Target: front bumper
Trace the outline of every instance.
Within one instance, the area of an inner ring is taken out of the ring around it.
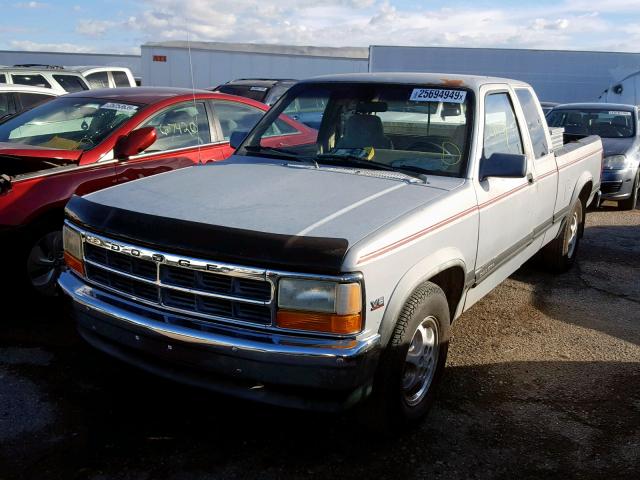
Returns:
[[[601,182],[602,200],[623,200],[631,196],[635,177],[637,173],[637,167],[620,170],[604,170],[602,174]]]
[[[362,339],[328,339],[276,334],[272,332],[252,331],[208,324],[197,330],[183,326],[185,318],[170,313],[131,302],[88,285],[71,272],[64,272],[58,280],[62,290],[72,298],[72,309],[80,334],[93,346],[115,357],[155,374],[181,382],[240,397],[288,407],[332,411],[347,408],[369,395],[379,355],[380,338],[378,334]]]

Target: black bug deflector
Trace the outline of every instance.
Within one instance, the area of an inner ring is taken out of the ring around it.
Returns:
[[[102,205],[74,195],[67,205],[65,213],[68,220],[93,232],[132,243],[170,252],[220,261],[266,268],[325,274],[339,274],[348,245],[347,239],[283,235],[212,225],[153,215]]]

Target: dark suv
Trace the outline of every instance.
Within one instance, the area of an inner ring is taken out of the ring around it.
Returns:
[[[237,79],[218,86],[213,91],[245,97],[264,103],[268,105],[272,105],[293,85],[298,81],[291,79]]]

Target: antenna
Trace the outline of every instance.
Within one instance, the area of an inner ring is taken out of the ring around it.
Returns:
[[[199,128],[198,123],[198,113],[195,92],[194,77],[192,60],[190,38],[190,33],[187,29],[187,41],[189,62],[191,83],[193,104],[194,105],[196,126],[198,145],[198,164],[202,164],[201,155],[201,144]]]

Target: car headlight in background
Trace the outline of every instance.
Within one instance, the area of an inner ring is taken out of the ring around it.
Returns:
[[[65,225],[63,228],[63,239],[64,259],[67,266],[71,269],[83,276],[84,276],[84,265],[82,259],[83,258],[82,251],[82,241],[80,233],[72,229]]]
[[[362,291],[359,283],[340,283],[328,281],[301,279],[284,278],[279,281],[278,292],[278,310],[276,318],[277,325],[282,328],[340,334],[351,334],[359,332],[362,328]]]
[[[621,170],[627,168],[627,157],[624,155],[613,155],[611,156],[605,157],[604,162],[604,168],[610,170]]]

